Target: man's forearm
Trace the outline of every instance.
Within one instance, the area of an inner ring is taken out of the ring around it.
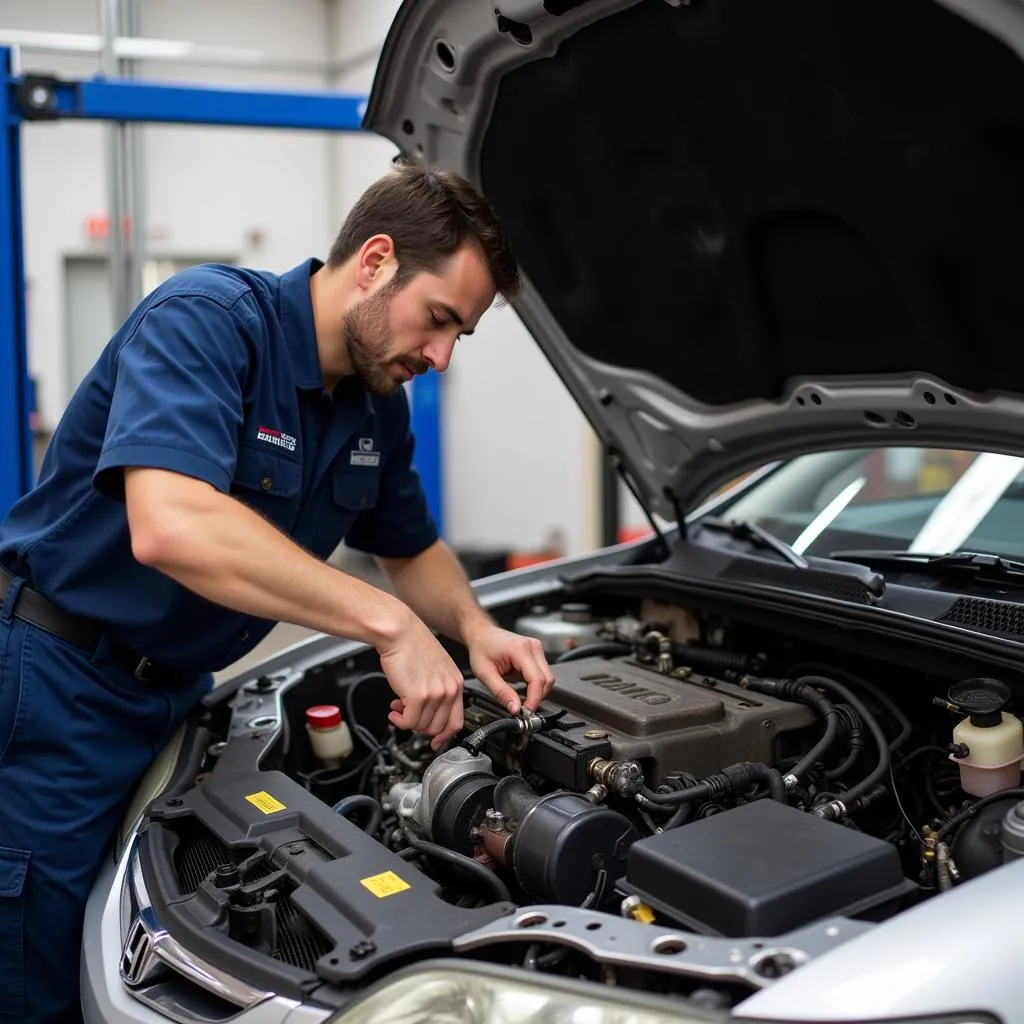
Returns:
[[[394,642],[412,615],[398,599],[315,558],[246,506],[198,481],[188,481],[156,470],[136,470],[126,473],[126,491],[135,557],[210,601],[256,617],[287,622],[379,646]]]
[[[468,645],[475,629],[493,627],[493,621],[481,607],[466,574],[456,556],[443,541],[438,541],[413,559],[378,559],[399,596],[425,623],[444,635]]]

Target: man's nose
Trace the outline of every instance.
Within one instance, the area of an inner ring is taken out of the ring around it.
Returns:
[[[454,339],[433,339],[422,350],[423,358],[438,372],[445,372],[450,362],[455,343]]]

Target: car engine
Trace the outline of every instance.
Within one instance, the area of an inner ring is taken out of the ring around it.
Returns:
[[[371,652],[302,672],[264,676],[212,698],[191,739],[193,755],[175,781],[150,805],[136,850],[137,888],[178,942],[255,986],[328,1006],[396,968],[430,955],[476,958],[683,997],[725,1009],[853,936],[1024,853],[1021,722],[1011,714],[1012,688],[990,677],[944,680],[930,672],[836,655],[835,651],[650,600],[519,610],[507,625],[543,641],[557,684],[540,706],[511,717],[468,672],[464,687],[465,729],[437,754],[425,739],[387,725],[390,689]],[[125,980],[136,996],[157,1006],[168,983],[167,965],[154,961]],[[332,756],[312,732],[326,719],[345,725],[351,739]]]

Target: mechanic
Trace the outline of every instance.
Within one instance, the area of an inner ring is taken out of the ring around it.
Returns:
[[[511,677],[526,680],[525,704],[533,710],[554,682],[539,642],[500,629],[479,606],[459,562],[438,535],[415,471],[405,381],[428,370],[445,371],[459,336],[470,334],[492,302],[513,296],[521,285],[513,252],[488,203],[464,179],[407,165],[394,168],[355,203],[324,264],[313,258],[282,275],[208,264],[178,273],[143,300],[112,339],[71,400],[47,451],[37,485],[0,522],[0,1016],[35,1022],[80,1019],[78,976],[85,900],[137,780],[212,682],[212,673],[245,655],[281,620],[374,646],[394,694],[390,723],[430,736],[436,749],[462,728],[462,674],[432,630],[464,643],[474,672],[512,714],[522,707]],[[378,558],[396,595],[345,574],[325,561],[342,540]]]

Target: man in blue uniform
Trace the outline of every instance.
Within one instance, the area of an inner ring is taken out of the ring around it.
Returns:
[[[445,371],[458,337],[470,333],[497,295],[512,296],[520,284],[514,255],[488,204],[460,177],[401,166],[370,188],[353,208],[324,265],[311,259],[283,276],[209,265],[181,272],[146,298],[118,331],[74,396],[54,436],[35,489],[14,506],[0,526],[0,1019],[73,1020],[79,1016],[77,984],[83,903],[134,783],[221,669],[252,649],[279,620],[372,644],[395,694],[389,721],[444,743],[462,727],[461,675],[432,630],[464,642],[476,674],[514,714],[521,702],[505,677],[517,672],[527,681],[526,705],[535,708],[554,681],[538,642],[502,630],[481,610],[455,557],[438,537],[415,471],[404,382],[429,369]],[[397,597],[349,576],[324,561],[342,540],[380,559]]]

